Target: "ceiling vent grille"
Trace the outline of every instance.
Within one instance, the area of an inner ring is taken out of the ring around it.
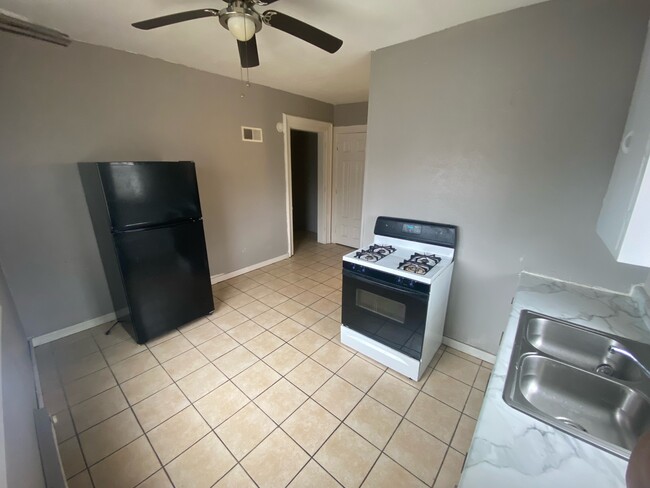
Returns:
[[[242,140],[248,142],[254,142],[263,143],[263,136],[262,129],[260,128],[247,127],[241,126],[242,136]]]

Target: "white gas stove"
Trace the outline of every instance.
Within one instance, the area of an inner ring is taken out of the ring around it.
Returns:
[[[341,342],[413,379],[418,380],[441,344],[456,243],[457,228],[450,225],[385,217],[379,217],[376,222],[373,244],[343,256],[343,288]]]
[[[365,266],[369,268],[387,272],[409,279],[429,284],[447,267],[451,265],[453,261],[454,249],[433,245],[375,235],[374,243],[368,247],[351,252],[344,256],[342,260]]]

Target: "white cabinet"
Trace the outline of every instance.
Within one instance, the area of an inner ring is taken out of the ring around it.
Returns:
[[[626,126],[606,196],[605,196],[598,223],[597,232],[617,260],[624,263],[650,267],[650,169],[648,162],[650,155],[650,34],[647,39]]]

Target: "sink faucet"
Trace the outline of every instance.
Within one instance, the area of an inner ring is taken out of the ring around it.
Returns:
[[[650,378],[650,370],[643,365],[632,353],[625,349],[615,346],[608,346],[608,352],[620,354],[628,358],[636,364],[642,371],[646,376]]]

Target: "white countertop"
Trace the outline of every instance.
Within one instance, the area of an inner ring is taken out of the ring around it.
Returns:
[[[505,380],[521,311],[527,309],[650,344],[650,333],[647,296],[642,288],[636,287],[631,296],[608,292],[522,272],[509,320],[503,336],[461,479],[459,488],[535,488],[540,487],[551,488],[624,488],[627,461],[556,429],[508,406],[502,397]]]

